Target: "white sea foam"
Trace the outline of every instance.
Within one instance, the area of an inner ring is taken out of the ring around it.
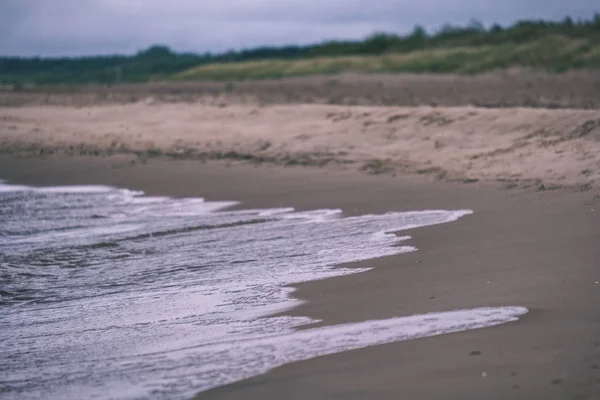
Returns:
[[[30,186],[8,184],[4,181],[0,179],[0,193],[5,192],[10,192],[21,191],[30,190]]]
[[[288,363],[345,351],[389,343],[493,326],[517,320],[519,316],[526,314],[528,310],[522,307],[500,307],[498,308],[481,308],[433,313],[339,325],[291,332],[286,334],[270,336],[259,336],[241,340],[228,341],[199,348],[192,357],[198,362],[202,361],[206,364],[217,368],[205,368],[196,378],[200,387],[204,390],[250,377]],[[192,358],[181,364],[195,362]],[[178,385],[177,381],[173,380],[169,385]],[[165,389],[163,385],[154,388],[158,390]],[[185,351],[187,357],[193,353]]]
[[[37,187],[22,185],[7,184],[5,180],[0,180],[0,192],[30,191],[42,193],[100,193],[111,192],[115,190],[113,187],[98,185],[81,185],[59,186]],[[137,193],[143,194],[143,192],[139,192]]]
[[[187,398],[196,392],[259,374],[282,364],[346,350],[511,322],[527,311],[521,307],[481,308],[295,331],[296,327],[316,321],[307,318],[267,317],[299,304],[291,296],[290,284],[367,271],[369,266],[361,268],[332,268],[340,264],[415,251],[415,247],[405,244],[409,236],[398,237],[394,232],[453,221],[472,213],[468,210],[436,210],[344,217],[342,210],[317,210],[297,212],[290,208],[227,211],[235,202],[208,202],[201,199],[178,199],[144,196],[139,192],[104,187],[95,189],[19,188],[0,184],[0,196],[5,192],[4,213],[0,213],[0,267],[8,284],[3,288],[0,334],[8,338],[4,365],[0,365],[0,379],[6,399],[149,398]],[[25,191],[23,195],[12,196],[16,190]]]
[[[30,190],[34,190],[43,193],[78,193],[82,194],[87,193],[104,193],[114,191],[114,188],[106,186],[98,185],[73,185],[71,186],[56,186],[50,187],[30,188]]]
[[[433,313],[331,326],[269,335],[256,335],[227,339],[201,345],[196,345],[180,342],[178,350],[152,347],[148,353],[138,356],[137,361],[127,358],[111,360],[110,364],[103,365],[107,370],[100,372],[100,378],[106,378],[105,384],[100,388],[81,386],[67,389],[71,396],[80,393],[99,398],[111,398],[134,399],[150,397],[158,399],[183,398],[192,396],[197,392],[224,385],[260,374],[282,365],[326,355],[373,346],[475,329],[484,328],[515,321],[529,310],[522,307],[500,307],[496,308],[480,308]],[[166,372],[160,379],[148,381],[144,386],[132,387],[127,381],[137,378],[139,370],[145,365],[160,365]],[[126,371],[125,376],[110,374],[111,367]],[[54,397],[50,390],[48,399]]]

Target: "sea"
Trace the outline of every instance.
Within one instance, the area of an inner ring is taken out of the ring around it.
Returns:
[[[291,208],[243,209],[237,201],[205,201],[201,198],[147,197],[143,192],[105,186],[31,187],[0,182],[0,399],[187,399],[203,391],[262,374],[278,366],[323,355],[399,341],[492,326],[516,320],[528,310],[520,307],[479,308],[413,315],[332,326],[297,328],[318,322],[307,317],[282,316],[282,312],[300,304],[293,296],[293,284],[368,271],[369,267],[349,268],[338,265],[416,251],[402,234],[405,230],[451,222],[473,213],[469,210],[419,210],[347,217],[339,208],[298,211]]]

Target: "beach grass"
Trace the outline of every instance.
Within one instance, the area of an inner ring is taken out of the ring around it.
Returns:
[[[360,56],[335,56],[285,60],[265,60],[224,63],[215,63],[198,66],[173,75],[172,80],[217,80],[224,81],[270,79],[317,75],[332,75],[344,73],[448,73],[471,74],[512,67],[531,68],[556,72],[563,72],[577,68],[600,68],[600,46],[587,39],[574,39],[559,35],[550,35],[528,43],[508,43],[475,47],[437,48],[400,53],[388,53],[380,55]]]

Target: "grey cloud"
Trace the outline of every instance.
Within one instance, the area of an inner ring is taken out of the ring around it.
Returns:
[[[433,30],[446,23],[463,24],[474,18],[488,24],[495,22],[507,24],[517,19],[533,18],[560,19],[567,16],[589,18],[597,8],[595,0],[453,0],[201,0],[55,0],[51,1],[29,0],[1,0],[0,5],[0,54],[17,55],[75,55],[105,53],[131,53],[155,43],[164,43],[178,50],[200,52],[215,51],[264,45],[301,44],[328,39],[351,39],[360,38],[375,31],[407,32],[417,23]]]

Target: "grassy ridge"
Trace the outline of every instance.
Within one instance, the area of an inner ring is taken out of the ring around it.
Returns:
[[[492,46],[446,48],[419,50],[406,53],[393,53],[371,56],[348,56],[326,57],[292,60],[266,60],[237,63],[215,63],[196,67],[177,74],[172,78],[178,80],[237,80],[278,78],[298,76],[337,74],[346,72],[365,73],[394,73],[403,72],[426,73],[460,73],[469,74],[516,66],[563,72],[575,68],[600,68],[600,47],[584,39],[572,39],[557,35],[553,35],[528,43],[521,44],[509,43]]]
[[[165,46],[157,45],[131,56],[118,55],[71,58],[36,58],[0,57],[0,84],[69,84],[139,82],[174,79],[221,80],[256,79],[350,72],[372,73],[381,72],[430,72],[475,73],[515,66],[536,68],[560,72],[580,68],[600,69],[600,14],[595,14],[590,20],[574,21],[568,18],[560,22],[536,21],[520,21],[506,28],[496,25],[486,28],[475,22],[465,27],[446,26],[431,35],[418,26],[408,35],[376,33],[361,41],[331,41],[305,46],[266,47],[215,54],[177,53]]]

